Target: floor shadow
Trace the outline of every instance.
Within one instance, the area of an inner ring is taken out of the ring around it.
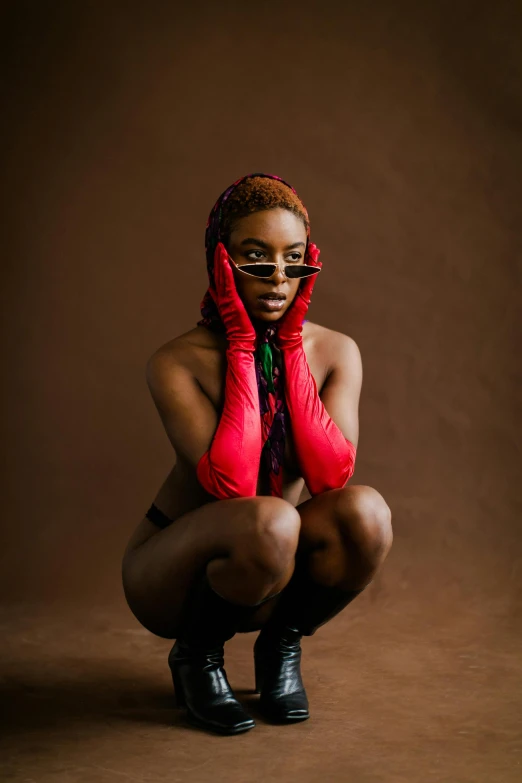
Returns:
[[[27,672],[26,667],[18,674],[4,677],[0,687],[0,733],[4,738],[28,732],[39,733],[62,731],[66,734],[70,727],[89,723],[133,720],[166,725],[181,723],[181,712],[176,706],[171,682],[167,674],[163,681],[155,674],[132,672],[113,661],[85,661],[78,672],[78,659],[74,659],[69,667],[66,661],[61,660],[59,669],[34,666],[34,670]]]
[[[0,686],[0,734],[5,739],[25,735],[42,735],[59,733],[64,737],[70,731],[89,724],[103,724],[107,726],[117,722],[126,721],[175,727],[194,728],[187,722],[185,709],[177,706],[169,673],[158,674],[154,671],[137,672],[129,669],[127,661],[121,666],[116,662],[86,660],[78,672],[78,658],[68,661],[60,660],[58,667],[22,671],[14,676],[6,676]],[[254,718],[263,719],[257,709],[258,695],[251,689],[238,689],[233,692]]]

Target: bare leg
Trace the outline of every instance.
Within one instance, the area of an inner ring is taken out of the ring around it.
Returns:
[[[254,604],[281,591],[291,577],[300,529],[300,518],[295,508],[282,498],[260,497],[224,500],[206,504],[182,516],[165,529],[160,529],[144,542],[136,545],[131,541],[123,560],[123,584],[129,606],[139,621],[153,633],[166,638],[176,638],[184,603],[195,580],[205,570],[212,586],[222,597],[239,604]],[[260,610],[266,616],[266,605]]]
[[[297,508],[301,518],[301,530],[298,548],[299,561],[304,562],[311,578],[318,584],[356,590],[367,586],[385,559],[392,544],[391,511],[380,493],[371,487],[364,485],[351,485],[340,489],[329,491],[301,503]]]
[[[301,517],[301,531],[294,573],[279,602],[255,643],[256,690],[261,693],[260,703],[265,714],[277,722],[293,722],[307,719],[309,715],[308,701],[300,672],[301,648],[300,640],[303,635],[310,635],[346,607],[371,580],[388,552],[392,542],[391,513],[382,496],[370,487],[353,486],[323,493],[299,505],[297,509]]]

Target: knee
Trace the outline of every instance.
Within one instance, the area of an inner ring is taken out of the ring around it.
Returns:
[[[245,528],[245,534],[243,542],[238,542],[241,547],[243,556],[248,557],[250,561],[262,570],[278,577],[285,571],[295,555],[299,538],[301,520],[298,511],[289,503],[283,499],[266,496],[253,498],[252,510]]]
[[[391,547],[393,540],[393,534],[391,520],[392,516],[390,508],[380,493],[370,486],[360,486],[348,488],[340,492],[336,507],[336,520],[343,538],[352,547],[356,547],[364,558],[375,566],[379,565],[386,557]]]

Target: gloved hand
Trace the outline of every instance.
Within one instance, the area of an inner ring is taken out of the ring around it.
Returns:
[[[290,307],[283,316],[277,323],[276,343],[282,350],[299,344],[302,340],[302,323],[308,309],[311,299],[313,289],[318,275],[315,274],[302,280],[297,293]],[[319,260],[320,251],[315,244],[310,243],[306,254],[305,262],[310,265],[322,268],[322,264]]]
[[[230,344],[229,348],[250,351],[255,351],[256,332],[237,290],[235,280],[228,253],[222,242],[218,242],[214,255],[214,277],[215,287],[210,286],[209,291],[226,328],[226,335]]]
[[[277,337],[283,356],[285,397],[293,431],[295,451],[302,475],[312,497],[330,489],[343,487],[354,472],[356,448],[344,435],[328,413],[319,395],[316,383],[307,361],[302,340],[302,322],[311,300],[311,296],[317,274],[303,280],[302,285],[290,307],[278,324]],[[318,259],[320,251],[315,245],[310,244],[306,262],[313,266],[323,267]]]
[[[217,428],[209,448],[202,456],[196,468],[197,478],[206,491],[219,499],[256,496],[256,492],[262,444],[261,421],[254,352],[256,339],[256,332],[236,288],[233,272],[226,249],[222,243],[218,243],[214,257],[214,286],[208,288],[226,328],[226,335],[229,342],[226,353],[227,360],[224,401]]]

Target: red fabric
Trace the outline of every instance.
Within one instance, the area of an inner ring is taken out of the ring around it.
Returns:
[[[292,305],[278,323],[277,342],[283,355],[285,395],[298,462],[310,494],[314,496],[328,490],[343,487],[354,473],[356,448],[343,434],[327,412],[319,396],[316,384],[309,367],[302,343],[302,323],[309,306],[317,275],[304,279]],[[308,246],[307,263],[321,267],[318,248],[312,243]]]
[[[285,369],[285,395],[291,423],[297,459],[310,494],[314,496],[328,490],[343,487],[354,473],[356,448],[343,434],[326,410],[319,396],[316,383],[311,373],[302,345],[282,350]]]
[[[203,454],[196,468],[197,478],[206,491],[220,499],[255,496],[256,492],[262,444],[261,420],[254,354],[256,343],[256,333],[237,291],[227,252],[221,242],[216,247],[214,262],[214,276],[215,286],[209,289],[226,329],[228,344],[226,355],[227,363],[224,406],[209,450]]]
[[[256,491],[261,449],[261,421],[259,411],[259,403],[253,352],[230,349],[227,352],[227,366],[225,388],[225,400],[219,423],[210,448],[201,458],[197,465],[196,476],[205,490],[219,499],[256,496]]]
[[[272,496],[283,497],[283,468],[286,434],[289,425],[282,380],[283,367],[281,353],[275,344],[276,323],[268,322],[263,329],[260,324],[256,325],[258,340],[255,358],[260,410],[262,421],[262,435],[263,443],[259,471],[259,476],[262,480],[261,492],[268,490]],[[208,218],[205,233],[205,250],[210,287],[214,286],[214,259],[216,246],[222,239],[222,221],[226,203],[239,185],[250,178],[263,178],[266,184],[281,183],[299,198],[294,187],[277,175],[256,172],[238,179],[221,194],[215,203]],[[214,301],[208,289],[200,305],[202,318],[196,323],[216,333],[225,333],[225,328]],[[299,199],[305,219],[308,243],[310,229],[307,211],[301,199]]]

